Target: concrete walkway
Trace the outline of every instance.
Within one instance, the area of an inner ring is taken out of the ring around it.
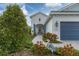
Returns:
[[[62,47],[66,44],[71,44],[74,48],[79,49],[79,40],[63,40],[62,42],[64,43],[54,43],[52,44],[56,47]],[[42,35],[37,35],[32,41],[33,44],[36,44],[38,40],[39,41],[42,41],[45,46],[48,44],[46,43],[42,40]]]
[[[37,35],[32,41],[33,44],[36,44],[38,40],[39,41],[42,41],[44,45],[45,43],[42,39],[42,35]]]

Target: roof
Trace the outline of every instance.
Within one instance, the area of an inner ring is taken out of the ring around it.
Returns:
[[[79,3],[72,3],[65,6],[66,6],[60,9],[58,11],[51,11],[49,16],[50,16],[45,24],[45,26],[51,19],[53,14],[79,14],[79,10],[77,11],[76,10],[72,10],[72,9],[71,10],[68,10],[67,8],[69,8],[75,5],[79,5]],[[65,10],[66,8],[67,10]],[[75,11],[73,12],[73,11]],[[76,12],[74,13],[74,12]],[[79,6],[78,7],[79,7]]]
[[[76,3],[71,3],[67,5],[60,9],[58,10],[60,11],[64,11],[64,9],[68,8],[74,5]]]
[[[64,14],[67,15],[68,13],[68,15],[72,14],[79,15],[79,11],[73,11],[75,12],[71,11],[57,11],[49,13],[52,15],[62,14],[60,15]]]
[[[78,11],[79,13],[79,3],[71,3],[71,4],[66,6],[66,7],[60,9],[59,11],[66,11],[68,12],[71,11],[69,12],[74,11],[72,12]]]
[[[31,18],[37,15],[37,14],[41,14],[47,17],[49,16],[41,12],[38,12],[30,16]]]

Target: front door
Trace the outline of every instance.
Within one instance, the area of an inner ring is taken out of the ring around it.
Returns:
[[[38,29],[38,34],[42,34],[43,33],[43,29],[44,28],[40,27]]]
[[[43,34],[44,33],[44,29],[42,24],[38,24],[38,28],[37,26],[38,30],[38,34]]]

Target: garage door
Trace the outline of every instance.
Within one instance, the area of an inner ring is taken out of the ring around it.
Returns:
[[[60,37],[61,35],[61,40],[79,40],[79,22],[61,22],[60,25],[60,35],[61,33]]]

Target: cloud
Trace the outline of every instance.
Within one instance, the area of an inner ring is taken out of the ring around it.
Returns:
[[[65,5],[62,3],[46,3],[45,6],[51,10],[49,11],[57,11],[63,7]]]
[[[24,4],[22,7],[23,8],[21,8],[25,16],[26,15],[27,16],[28,15],[28,11],[26,9]]]
[[[3,10],[0,10],[0,14],[4,13],[3,12]]]
[[[46,3],[45,5],[48,7],[58,7],[63,5],[60,3]]]
[[[21,9],[22,9],[23,12],[26,17],[26,21],[29,26],[31,26],[31,19],[30,19],[28,11],[27,12],[26,8],[24,4]]]
[[[28,25],[31,26],[31,20],[29,16],[26,16],[27,22]]]

